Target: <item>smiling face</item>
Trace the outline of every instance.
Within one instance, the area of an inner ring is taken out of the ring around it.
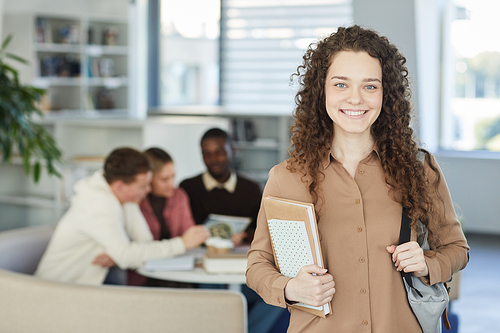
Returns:
[[[228,142],[223,138],[215,137],[217,138],[210,138],[206,139],[201,142],[202,153],[204,162],[210,174],[218,181],[222,183],[226,181],[230,176],[230,165],[232,157],[232,150]]]
[[[175,189],[175,168],[173,162],[169,162],[164,164],[162,168],[158,172],[154,172],[151,184],[152,192],[155,195],[161,197],[169,198],[173,196]]]
[[[382,81],[382,70],[378,59],[372,58],[368,53],[364,52],[341,51],[335,55],[328,70],[325,85],[326,107],[328,115],[332,119],[334,126],[335,140],[340,136],[354,137],[365,136],[370,136],[370,129],[372,125],[376,120],[381,112],[383,96]]]

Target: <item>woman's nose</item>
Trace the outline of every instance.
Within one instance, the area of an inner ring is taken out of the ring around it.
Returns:
[[[347,101],[348,102],[353,105],[357,105],[362,103],[363,101],[363,99],[359,90],[357,89],[351,89],[349,97]]]

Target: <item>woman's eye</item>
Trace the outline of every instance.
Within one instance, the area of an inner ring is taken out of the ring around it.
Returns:
[[[377,89],[377,87],[373,85],[369,85],[365,87],[367,88],[365,89],[372,90]]]
[[[337,83],[334,85],[340,88],[344,88],[347,86],[343,83]]]

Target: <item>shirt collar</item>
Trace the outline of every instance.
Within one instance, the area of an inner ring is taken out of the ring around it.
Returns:
[[[332,149],[329,149],[324,155],[324,156],[321,161],[321,163],[323,167],[324,170],[327,169],[333,160],[337,160],[333,153]],[[365,160],[374,154],[380,159],[380,154],[378,148],[375,144],[372,150],[367,156],[364,160]]]
[[[223,183],[219,183],[216,179],[212,177],[208,171],[205,171],[202,176],[202,180],[206,190],[209,192],[213,190],[214,188],[225,189],[230,193],[234,193],[236,187],[237,181],[237,179],[236,172],[232,171],[230,176],[228,180],[227,181]]]

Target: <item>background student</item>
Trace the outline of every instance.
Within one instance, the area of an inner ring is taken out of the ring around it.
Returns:
[[[170,155],[160,148],[150,148],[143,153],[149,161],[151,166],[152,172],[151,190],[140,203],[140,208],[155,240],[168,239],[181,236],[189,248],[193,248],[198,246],[205,242],[209,235],[209,233],[205,227],[201,225],[195,225],[189,204],[189,199],[185,191],[181,188],[175,187],[175,168],[174,163]],[[148,285],[161,285],[165,286],[165,283],[147,278],[129,270],[128,279],[128,285],[142,285],[146,283],[146,279]],[[174,287],[173,283],[167,286]],[[181,286],[181,284],[175,284],[175,286]]]
[[[182,237],[177,237],[167,240],[155,241],[141,212],[138,204],[150,190],[151,174],[149,162],[140,152],[130,148],[120,148],[115,150],[106,158],[103,171],[98,171],[91,176],[77,182],[74,188],[75,194],[72,198],[70,207],[59,222],[35,273],[40,278],[56,281],[98,285],[103,283],[108,272],[108,268],[116,263],[122,269],[139,267],[147,260],[169,257],[182,254],[194,244],[184,241]]]
[[[255,221],[260,207],[261,195],[260,187],[257,183],[238,174],[232,167],[233,150],[229,136],[224,130],[214,128],[207,131],[201,139],[201,147],[203,159],[207,169],[204,173],[190,179],[184,180],[180,185],[189,195],[192,212],[197,224],[202,224],[210,213],[226,215],[250,217],[254,220],[246,231],[233,236],[232,240],[237,246],[243,241],[248,243],[252,241],[255,225]],[[280,324],[283,316],[287,321],[288,311],[267,305],[254,291],[245,286],[242,290],[246,297],[248,304],[249,333],[261,333],[272,332],[273,327]]]
[[[207,170],[198,176],[182,181],[179,186],[188,193],[191,208],[196,224],[203,224],[209,214],[217,214],[246,217],[251,217],[252,221],[245,232],[233,236],[233,242],[238,246],[242,241],[251,242],[255,228],[255,223],[260,206],[261,194],[260,186],[255,182],[237,173],[232,167],[233,157],[233,150],[229,136],[224,130],[214,128],[207,131],[201,139],[201,148],[203,159]]]

